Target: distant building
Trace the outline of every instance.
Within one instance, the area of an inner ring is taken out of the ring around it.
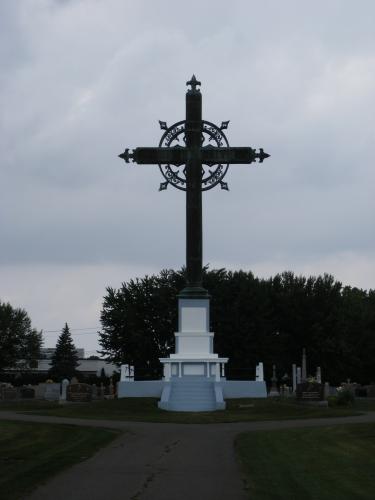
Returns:
[[[101,359],[96,360],[94,359],[79,359],[78,362],[80,364],[76,368],[78,372],[81,372],[86,375],[93,375],[100,376],[103,368],[106,376],[112,376],[115,371],[119,371],[119,368],[114,364]],[[39,373],[45,373],[46,375],[51,367],[51,359],[39,359],[38,362],[38,367],[32,371]]]
[[[55,352],[56,348],[41,348],[40,352],[41,358],[42,359],[52,359],[53,356]],[[84,359],[85,355],[85,353],[84,348],[77,348],[76,350],[77,356],[78,354],[79,359]]]
[[[77,371],[82,373],[85,375],[100,376],[103,369],[105,376],[111,377],[113,373],[120,370],[119,366],[101,359],[84,359],[84,349],[82,348],[75,349],[79,357],[78,362]],[[34,368],[26,370],[38,374],[45,374],[46,378],[51,367],[52,357],[56,348],[41,348],[41,359],[38,359]],[[4,370],[7,373],[15,373],[24,371],[25,362],[19,359],[18,366]]]

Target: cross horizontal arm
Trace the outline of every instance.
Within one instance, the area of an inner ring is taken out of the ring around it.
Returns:
[[[187,163],[187,149],[182,147],[177,146],[175,147],[139,147],[135,149],[130,154],[128,149],[122,154],[118,156],[122,158],[128,163],[130,159],[134,162],[140,164],[170,164],[179,165]]]
[[[131,160],[138,164],[168,164],[179,165],[186,164],[188,160],[192,158],[192,152],[189,148],[178,146],[173,147],[139,147],[134,149],[131,154],[127,148],[124,153],[118,156],[128,162]],[[222,164],[249,164],[253,162],[258,158],[260,163],[269,156],[261,147],[258,154],[255,149],[248,147],[216,147],[206,146],[198,149],[198,158],[200,162],[207,165]]]
[[[205,147],[201,149],[201,155],[202,163],[209,165],[224,163],[231,164],[249,164],[253,162],[257,159],[261,162],[270,155],[266,154],[261,148],[258,154],[255,149],[249,147]]]

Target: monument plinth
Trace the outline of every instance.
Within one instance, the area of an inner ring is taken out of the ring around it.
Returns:
[[[214,351],[214,333],[210,331],[210,298],[202,283],[202,192],[219,185],[223,190],[228,190],[228,184],[223,181],[230,164],[250,164],[256,161],[263,162],[269,155],[261,149],[257,152],[251,147],[230,147],[224,131],[228,127],[229,121],[223,121],[220,127],[202,119],[202,96],[199,88],[201,84],[194,75],[187,83],[188,87],[186,94],[186,119],[168,127],[166,122],[159,121],[160,127],[164,131],[158,147],[139,147],[131,151],[127,149],[119,156],[128,163],[131,161],[140,164],[157,164],[165,180],[160,185],[159,191],[166,190],[169,185],[186,192],[186,284],[178,296],[178,330],[175,334],[175,353],[168,358],[161,358],[160,362],[164,365],[164,383],[159,406],[164,409],[180,411],[203,411],[221,409],[225,407],[221,382],[224,377],[224,367],[229,358],[220,358]]]
[[[179,324],[179,330],[175,334],[175,353],[171,354],[169,358],[161,358],[160,360],[164,366],[164,377],[165,381],[170,381],[171,377],[197,376],[214,378],[216,382],[220,381],[221,376],[224,372],[224,366],[227,362],[229,358],[220,358],[214,353],[213,345],[214,333],[209,331],[209,299],[197,298],[192,299],[184,298],[179,298],[179,308],[178,312]]]

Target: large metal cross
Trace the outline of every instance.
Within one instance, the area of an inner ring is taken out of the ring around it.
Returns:
[[[259,162],[270,156],[261,149],[257,152],[252,147],[230,147],[223,130],[227,128],[229,121],[223,122],[219,128],[213,123],[202,120],[202,96],[198,88],[201,84],[194,75],[186,84],[190,87],[186,94],[186,120],[176,123],[169,128],[165,122],[160,121],[160,128],[165,130],[158,147],[139,147],[130,152],[128,148],[119,156],[127,162],[132,161],[139,164],[158,164],[166,182],[161,183],[160,190],[164,190],[170,184],[179,189],[186,191],[186,286],[178,296],[183,297],[200,297],[207,296],[207,292],[202,286],[202,191],[210,189],[220,183],[222,189],[228,190],[228,184],[222,181],[230,164],[250,164],[259,158]],[[183,146],[178,143],[182,138]]]

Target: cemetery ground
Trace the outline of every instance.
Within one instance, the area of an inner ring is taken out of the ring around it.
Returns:
[[[371,479],[375,472],[375,415],[363,414],[375,410],[375,400],[357,400],[353,408],[314,408],[276,399],[258,400],[231,400],[227,411],[202,414],[180,414],[158,410],[154,399],[128,399],[59,405],[55,403],[31,401],[0,403],[2,418],[29,419],[34,421],[0,421],[0,499],[22,498],[23,494],[48,479],[47,485],[37,489],[32,499],[54,498],[97,499],[109,497],[141,500],[154,499],[191,498],[191,490],[196,498],[272,500],[277,499],[301,499],[322,500],[326,498],[355,499],[373,499],[373,486]],[[71,492],[77,485],[82,486],[72,497]],[[363,420],[361,424],[347,423]]]
[[[243,433],[236,437],[235,446],[245,477],[246,488],[250,499],[260,500],[295,499],[327,500],[336,499],[344,500],[367,499],[374,499],[375,455],[375,423],[370,424],[329,426],[321,428],[310,428]]]
[[[113,429],[82,427],[70,425],[59,425],[53,424],[7,421],[1,421],[0,426],[0,499],[17,499],[31,491],[34,487],[60,471],[91,456],[119,435],[120,431]]]
[[[157,404],[158,398],[121,398],[121,399],[99,400],[86,403],[72,403],[60,404],[54,401],[32,400],[6,401],[0,402],[0,410],[9,410],[44,415],[74,418],[170,423],[205,424],[273,420],[337,417],[353,415],[358,415],[364,411],[375,411],[375,400],[357,398],[352,406],[336,406],[322,407],[312,406],[296,403],[293,398],[227,399],[227,409],[223,411],[194,413],[186,412],[170,412],[158,409]]]

